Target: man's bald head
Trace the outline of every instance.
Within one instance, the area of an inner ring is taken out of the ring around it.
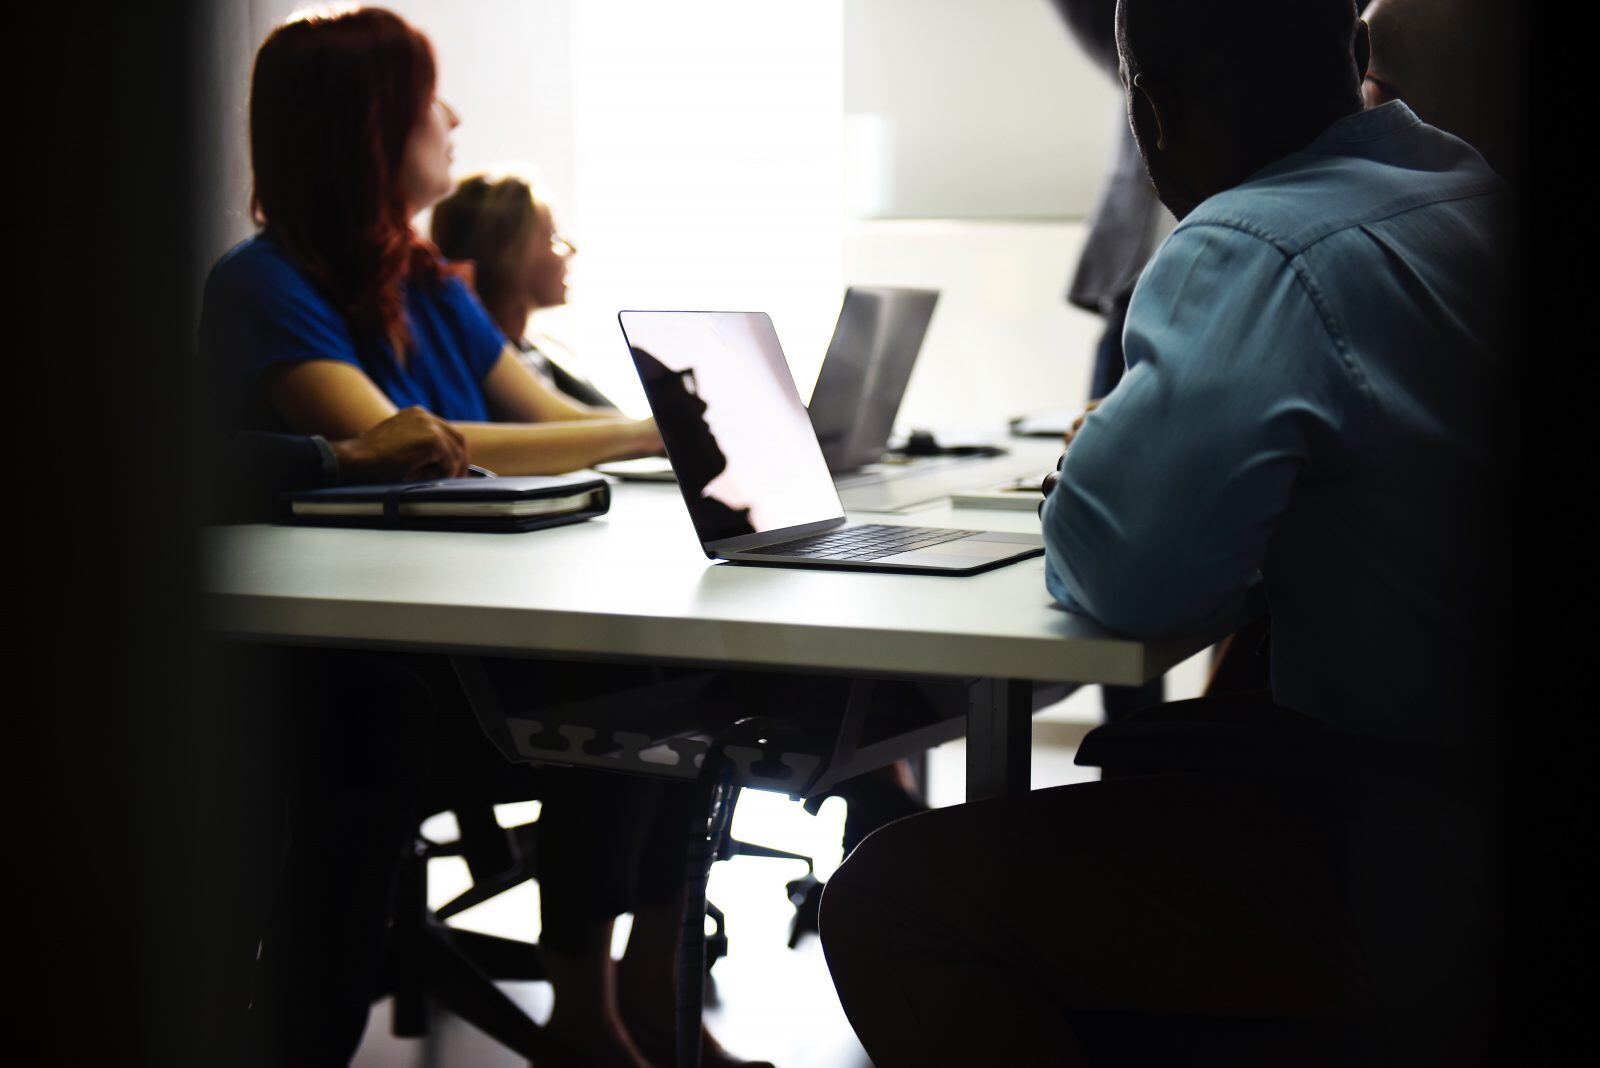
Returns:
[[[1118,52],[1134,131],[1162,199],[1181,217],[1204,197],[1236,183],[1255,170],[1304,146],[1334,121],[1362,108],[1361,87],[1366,61],[1366,35],[1353,0],[1119,0],[1116,23]]]
[[[1521,113],[1522,38],[1520,13],[1507,0],[1373,0],[1363,15],[1371,28],[1372,56],[1366,93],[1369,105],[1400,98],[1425,121],[1467,140],[1508,178],[1521,169],[1514,146],[1519,142],[1515,126]]]

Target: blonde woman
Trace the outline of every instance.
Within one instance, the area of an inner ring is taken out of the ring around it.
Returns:
[[[492,320],[515,345],[528,368],[570,401],[598,412],[614,412],[611,401],[570,366],[569,354],[557,341],[528,331],[529,319],[538,311],[566,304],[568,264],[577,251],[575,244],[558,232],[549,200],[530,182],[518,176],[480,174],[463,179],[451,193],[433,208],[431,239],[451,261],[470,261],[473,265],[473,285]]]
[[[598,1065],[625,1065],[633,1055],[654,1066],[673,1061],[674,983],[684,880],[681,842],[693,799],[686,786],[580,769],[545,769],[540,831],[542,945],[548,974],[558,990],[548,1032]],[[557,232],[549,202],[521,177],[472,175],[434,207],[430,235],[443,256],[456,263],[469,263],[477,296],[501,332],[515,344],[529,370],[570,404],[591,412],[615,414],[604,396],[562,364],[563,351],[548,341],[529,342],[526,324],[535,311],[565,304],[567,265],[576,249]],[[708,1068],[758,1068],[769,1063],[741,1061],[705,1034],[701,1063]],[[625,912],[635,917],[626,953],[618,963],[610,954],[615,919]]]

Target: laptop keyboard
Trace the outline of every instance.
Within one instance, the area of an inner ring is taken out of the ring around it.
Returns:
[[[748,550],[750,554],[795,557],[824,560],[870,561],[975,535],[980,531],[868,524],[845,528],[793,541]]]

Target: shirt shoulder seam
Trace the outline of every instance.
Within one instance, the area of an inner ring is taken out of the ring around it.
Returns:
[[[1370,384],[1357,365],[1341,330],[1321,289],[1299,251],[1286,247],[1286,243],[1272,235],[1239,220],[1223,219],[1204,219],[1188,224],[1186,228],[1214,227],[1236,231],[1259,240],[1279,253],[1309,301],[1333,348],[1342,370],[1361,399],[1363,412],[1369,419],[1376,415],[1378,404]]]
[[[1333,346],[1338,361],[1362,402],[1363,413],[1369,419],[1375,418],[1379,407],[1374,391],[1354,359],[1348,344],[1316,279],[1299,255],[1288,257],[1289,266],[1297,282],[1306,294]]]
[[[1198,219],[1181,224],[1178,230],[1208,226],[1230,228],[1249,234],[1274,245],[1288,256],[1301,254],[1322,241],[1338,233],[1394,218],[1430,205],[1450,203],[1493,194],[1502,190],[1504,180],[1492,175],[1463,188],[1443,195],[1433,191],[1419,192],[1402,199],[1384,213],[1346,220],[1312,231],[1304,240],[1294,241],[1244,220],[1228,216]]]
[[[1173,231],[1173,236],[1186,231],[1210,227],[1237,231],[1271,246],[1287,259],[1293,256],[1293,251],[1288,243],[1272,233],[1245,221],[1232,218],[1204,218],[1191,221],[1186,221]]]
[[[1364,217],[1330,228],[1310,239],[1295,254],[1304,253],[1323,241],[1339,233],[1390,220],[1428,206],[1472,199],[1498,192],[1503,184],[1499,178],[1487,178],[1477,183],[1447,195],[1440,195],[1432,193],[1419,193],[1402,200],[1399,205],[1386,213]]]

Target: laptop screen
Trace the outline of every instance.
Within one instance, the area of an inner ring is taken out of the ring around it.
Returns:
[[[843,517],[843,509],[770,320],[765,313],[623,311],[618,317],[702,544]]]
[[[851,471],[881,458],[939,295],[937,291],[881,287],[850,287],[810,402],[809,414],[829,467],[835,474]]]

